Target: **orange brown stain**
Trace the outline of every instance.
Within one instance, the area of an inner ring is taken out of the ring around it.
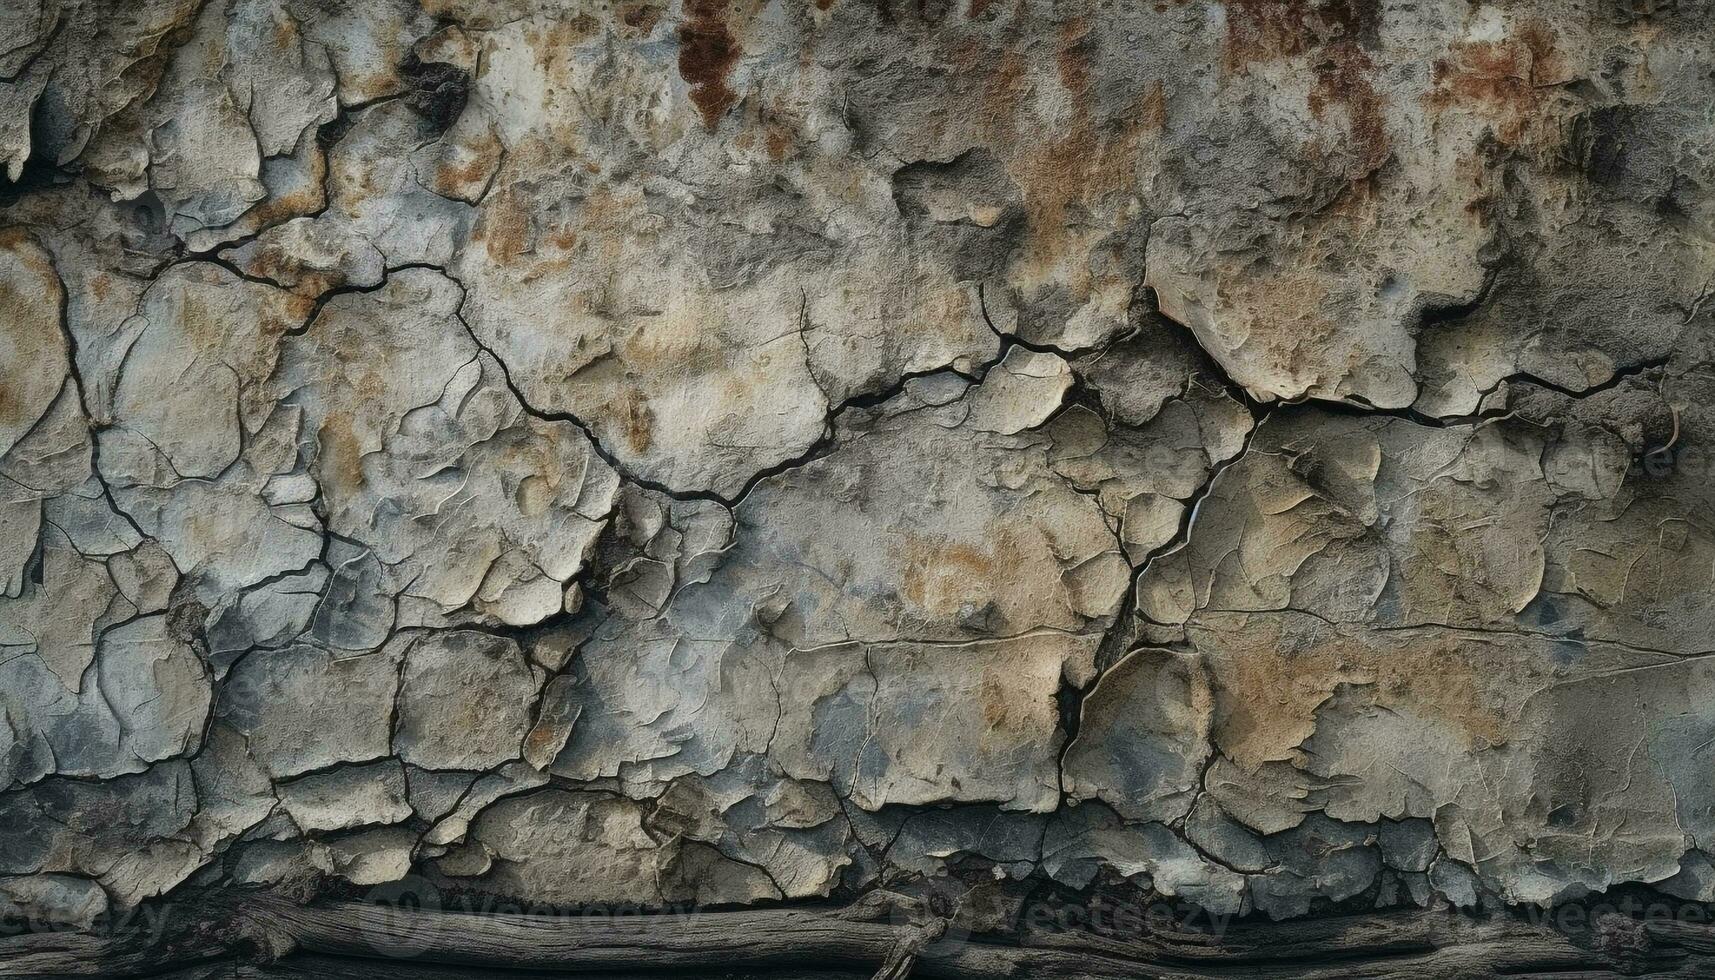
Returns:
[[[576,229],[568,223],[563,225],[559,225],[543,235],[543,241],[563,252],[572,252],[580,239]]]
[[[312,296],[294,294],[287,299],[287,313],[292,322],[282,324],[278,330],[268,331],[272,333],[282,333],[286,330],[301,324],[316,307],[316,299]]]
[[[260,202],[245,215],[253,227],[265,227],[293,217],[306,215],[321,208],[325,202],[323,187],[327,172],[327,157],[318,147],[309,154],[309,172],[303,187],[275,198]]]
[[[295,259],[283,249],[276,246],[265,246],[257,251],[245,270],[248,274],[278,281],[294,278],[303,270],[303,264]]]
[[[1391,151],[1386,127],[1388,104],[1371,80],[1375,67],[1362,43],[1379,29],[1381,15],[1378,0],[1333,0],[1324,4],[1308,0],[1227,0],[1227,33],[1224,44],[1224,66],[1228,72],[1242,71],[1251,63],[1318,53],[1324,57],[1315,65],[1315,80],[1307,100],[1309,109],[1318,120],[1325,120],[1334,106],[1343,106],[1349,128],[1348,134],[1358,158],[1357,178],[1372,173],[1385,162]]]
[[[1534,54],[1529,43],[1515,38],[1501,41],[1459,42],[1451,45],[1448,55],[1435,60],[1431,70],[1432,85],[1425,101],[1432,112],[1439,113],[1454,109],[1474,110],[1492,115],[1496,124],[1495,135],[1507,145],[1518,145],[1540,101],[1540,95],[1534,84]]]
[[[56,305],[62,296],[62,287],[58,276],[46,252],[27,231],[21,228],[14,227],[0,230],[0,247],[16,250],[16,259],[34,274],[40,277]]]
[[[230,332],[222,318],[212,313],[205,302],[194,289],[182,283],[179,287],[180,297],[180,332],[194,351],[218,351],[222,349]],[[210,281],[213,277],[203,276],[200,285],[210,286],[218,284],[221,280]]]
[[[60,358],[59,348],[63,341],[56,319],[64,301],[63,287],[47,255],[22,228],[0,229],[0,248],[11,250],[13,259],[39,280],[35,289],[20,290],[9,280],[0,280],[0,350],[10,370],[0,375],[0,419],[10,426],[34,421],[32,407],[19,391],[35,381],[39,373],[64,371],[64,363],[43,363],[43,357]],[[14,358],[32,368],[20,371],[9,362]]]
[[[1080,96],[1072,100],[1073,115],[1063,130],[1050,139],[1017,140],[1018,121],[1008,117],[1004,139],[1026,148],[1008,161],[1008,169],[1023,191],[1030,232],[1021,260],[1026,267],[1054,267],[1078,245],[1075,212],[1083,208],[1100,212],[1103,198],[1130,193],[1135,186],[1138,160],[1149,114],[1142,109],[1149,97],[1148,93],[1139,98],[1137,111],[1113,124],[1098,124],[1089,111],[1089,100]],[[1009,112],[1024,103],[1020,97],[1010,95]],[[1015,90],[1023,84],[1006,78],[1004,87]],[[1074,70],[1072,81],[1080,80]]]
[[[1448,56],[1436,59],[1432,69],[1434,88],[1431,94],[1431,104],[1440,107],[1483,102],[1505,104],[1528,100],[1532,96],[1530,47],[1513,41],[1483,41],[1479,42],[1458,42],[1452,45]]]
[[[1,379],[7,383],[0,383],[0,421],[10,426],[24,422],[24,407],[17,391],[18,385],[10,383],[10,379]],[[27,338],[18,336],[21,317],[0,317],[0,335],[10,342],[6,345],[16,353]],[[0,310],[25,310],[25,299],[8,283],[0,281]]]
[[[588,13],[581,13],[574,17],[553,19],[546,27],[534,27],[526,29],[525,38],[530,47],[536,54],[536,67],[551,76],[555,74],[554,65],[556,61],[563,65],[568,62],[570,53],[582,41],[600,32],[602,26]],[[559,74],[563,77],[566,73],[562,70]]]

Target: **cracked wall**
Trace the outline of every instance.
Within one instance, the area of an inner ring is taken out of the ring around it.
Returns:
[[[1550,904],[1630,882],[1715,901],[1715,644],[1715,318],[1715,11],[1705,3],[1235,0],[1175,3],[763,2],[13,0],[0,20],[0,911],[82,926],[154,899],[254,886],[311,898],[417,878],[442,889],[566,906],[723,905],[851,896],[877,887],[1131,887],[1227,915],[1299,916],[1336,907]]]

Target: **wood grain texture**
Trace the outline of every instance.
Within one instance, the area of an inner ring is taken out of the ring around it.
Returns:
[[[296,978],[357,976],[411,980],[494,975],[656,976],[664,973],[813,980],[842,976],[1114,980],[1139,977],[1210,978],[1238,977],[1373,978],[1528,976],[1709,976],[1715,969],[1715,928],[1680,922],[1643,922],[1613,914],[1577,936],[1509,916],[1481,918],[1442,912],[1403,912],[1236,925],[1224,934],[1160,934],[1124,940],[1083,933],[1028,933],[1021,936],[941,937],[942,923],[907,900],[879,892],[849,906],[698,913],[684,916],[562,917],[406,910],[354,903],[301,906],[266,896],[223,909],[207,907],[156,937],[29,935],[0,940],[0,977],[54,977]]]

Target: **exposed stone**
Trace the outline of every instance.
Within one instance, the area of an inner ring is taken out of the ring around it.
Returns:
[[[528,710],[537,693],[537,683],[515,642],[470,630],[430,633],[407,648],[393,745],[403,761],[427,769],[483,770],[519,758],[528,720]]]
[[[0,16],[0,918],[90,931],[159,897],[324,899],[412,882],[531,907],[745,906],[908,892],[960,929],[1019,930],[1025,904],[1126,891],[1212,915],[1285,919],[1395,905],[1490,910],[1644,889],[1715,903],[1715,796],[1705,764],[1715,737],[1715,304],[1715,25],[1704,3],[1212,0],[1195,3],[683,3],[16,0]],[[1577,949],[1634,942],[1605,925]]]

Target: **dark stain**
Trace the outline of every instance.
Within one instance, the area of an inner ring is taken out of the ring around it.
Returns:
[[[1615,23],[1623,26],[1647,22],[1658,16],[1677,13],[1681,5],[1679,0],[1610,0],[1612,7],[1612,16]]]
[[[1572,120],[1567,136],[1567,154],[1590,181],[1600,184],[1616,183],[1626,169],[1637,113],[1631,105],[1602,106],[1582,113]]]
[[[690,97],[701,113],[706,128],[713,130],[721,118],[737,101],[737,95],[727,83],[727,75],[738,60],[742,49],[728,30],[722,16],[724,5],[716,0],[688,0],[685,7],[686,19],[678,28],[679,53],[678,66],[682,78],[691,86]]]
[[[1703,187],[1693,176],[1682,173],[1674,173],[1669,181],[1667,189],[1655,200],[1655,211],[1664,221],[1681,228],[1687,228],[1693,219],[1702,199]]]
[[[422,116],[433,133],[444,133],[461,114],[468,100],[469,73],[454,65],[437,62],[422,62],[413,51],[401,66],[400,74],[409,86],[404,100],[409,107]]]
[[[927,25],[938,25],[954,14],[959,8],[958,0],[907,0],[902,5],[902,11],[896,11],[893,0],[869,0],[882,24],[895,24],[902,18],[908,23],[913,21]],[[973,0],[973,6],[980,2],[983,7],[989,6],[987,0]]]
[[[49,96],[45,93],[31,108],[29,123],[29,152],[16,182],[6,180],[4,170],[0,167],[0,207],[10,207],[26,195],[73,179],[73,175],[54,163],[62,147],[53,134],[54,127],[50,118]]]
[[[957,6],[956,0],[916,0],[916,12],[919,20],[926,24],[936,25],[943,22],[955,12]]]
[[[913,230],[914,237],[926,251],[950,257],[957,281],[980,281],[1000,273],[1020,246],[1027,222],[1022,194],[998,159],[986,149],[975,148],[948,162],[922,161],[905,165],[893,174],[893,196],[897,208]],[[981,225],[963,215],[943,215],[939,220],[931,214],[936,202],[948,203],[958,201],[989,219]]]
[[[1588,653],[1587,645],[1581,640],[1572,639],[1552,641],[1550,649],[1550,656],[1554,663],[1564,666],[1574,664],[1583,659]]]
[[[186,645],[201,648],[204,628],[210,610],[188,589],[182,584],[170,594],[165,624],[168,635]]]

